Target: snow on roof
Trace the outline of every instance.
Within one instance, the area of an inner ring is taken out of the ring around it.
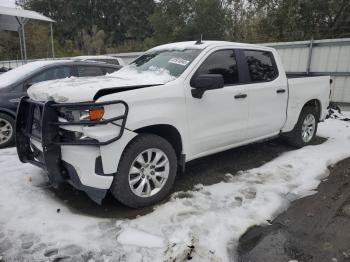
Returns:
[[[242,48],[246,48],[263,49],[268,50],[273,49],[268,47],[258,45],[243,43],[236,42],[220,41],[211,41],[203,40],[202,43],[198,44],[197,45],[197,41],[193,41],[179,42],[166,44],[155,47],[147,51],[148,52],[152,52],[168,50],[175,50],[196,49],[204,49],[208,47],[230,46]]]
[[[75,59],[79,59],[83,60],[94,59],[113,59],[117,60],[118,59],[112,56],[104,55],[98,55],[94,56],[92,55],[88,55],[86,56],[77,56],[72,58]]]
[[[196,45],[196,41],[189,41],[187,42],[179,42],[166,44],[155,47],[149,50],[149,51],[153,51],[172,50],[177,50],[194,49],[203,49],[207,47],[208,45],[207,43],[197,44]]]
[[[0,75],[0,88],[3,87],[10,85],[23,78],[29,74],[39,69],[51,64],[60,63],[73,62],[70,60],[46,60],[42,61],[37,61],[29,63],[26,64],[13,69]]]

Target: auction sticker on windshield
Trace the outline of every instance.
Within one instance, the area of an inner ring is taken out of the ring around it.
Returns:
[[[180,58],[172,58],[167,62],[180,65],[185,66],[190,62],[190,61]]]

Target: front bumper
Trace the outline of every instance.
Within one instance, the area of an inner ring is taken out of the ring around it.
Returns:
[[[100,103],[80,103],[70,104],[66,103],[58,104],[50,101],[45,103],[34,101],[26,97],[22,98],[17,111],[16,128],[16,145],[19,158],[23,163],[30,163],[46,170],[51,184],[57,186],[65,182],[68,182],[78,189],[84,191],[95,201],[99,203],[102,201],[113,180],[113,174],[104,174],[101,156],[101,151],[105,150],[118,143],[118,140],[123,136],[128,110],[128,105],[123,101],[115,101]],[[60,108],[81,109],[86,109],[100,106],[119,104],[124,107],[124,114],[116,117],[99,121],[89,121],[63,122],[59,115]],[[69,128],[81,126],[92,129],[98,126],[104,130],[114,128],[112,133],[107,140],[101,140],[90,138],[79,139],[74,136],[74,132],[70,131]]]

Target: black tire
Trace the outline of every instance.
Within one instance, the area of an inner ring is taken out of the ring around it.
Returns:
[[[6,114],[2,113],[0,113],[0,128],[2,127],[1,124],[2,125],[1,123],[6,121],[7,122],[11,125],[12,131],[11,129],[11,134],[10,138],[5,140],[5,137],[3,141],[2,138],[2,136],[0,136],[0,148],[3,148],[14,145],[15,139],[15,122],[14,118]],[[7,132],[6,130],[5,132]],[[4,121],[1,121],[2,120]]]
[[[177,171],[177,159],[175,151],[170,143],[162,137],[151,134],[141,134],[136,137],[128,144],[123,153],[119,162],[118,169],[111,186],[111,192],[113,196],[123,204],[129,207],[136,208],[152,205],[161,201],[169,194],[175,179]],[[129,171],[137,156],[147,149],[153,149],[153,148],[162,150],[166,155],[169,161],[169,174],[165,183],[159,192],[152,196],[146,197],[141,197],[133,193],[129,184]]]
[[[303,108],[302,112],[301,112],[297,123],[292,131],[288,133],[283,135],[283,136],[288,143],[293,146],[299,148],[301,148],[308,145],[313,144],[314,141],[316,136],[318,124],[319,116],[319,114],[315,108],[310,106],[307,106]],[[302,135],[302,126],[305,119],[309,114],[313,115],[316,121],[314,132],[312,137],[310,141],[306,142],[303,140]]]

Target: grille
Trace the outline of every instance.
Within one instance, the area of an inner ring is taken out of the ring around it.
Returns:
[[[41,129],[42,125],[41,121],[42,117],[42,109],[40,106],[36,105],[34,107],[33,114],[31,130],[31,134],[36,137],[40,138],[41,136]]]

